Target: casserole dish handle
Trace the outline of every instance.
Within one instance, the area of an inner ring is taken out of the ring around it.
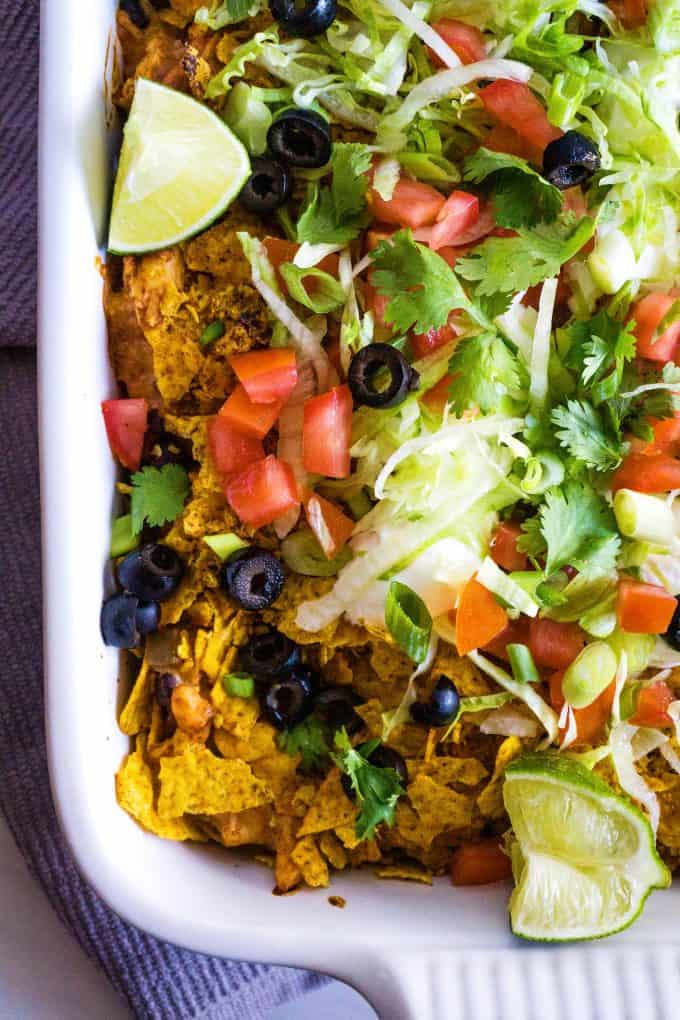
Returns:
[[[460,961],[455,953],[416,951],[390,951],[382,957],[369,953],[353,960],[353,964],[345,969],[339,977],[356,988],[372,1005],[381,1020],[450,1020],[465,1016],[460,998],[461,991],[456,982]]]

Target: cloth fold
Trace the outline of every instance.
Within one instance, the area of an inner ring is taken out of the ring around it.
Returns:
[[[0,115],[0,224],[3,239],[0,255],[0,432],[5,438],[0,474],[0,651],[3,693],[0,703],[0,807],[29,866],[65,925],[142,1020],[175,1020],[197,1016],[209,1020],[258,1020],[270,1009],[326,982],[325,977],[291,969],[231,962],[187,952],[157,940],[122,922],[94,893],[77,873],[57,822],[50,795],[43,724],[40,582],[40,533],[37,446],[35,343],[36,247],[36,184],[39,0],[0,0],[0,89],[3,99]]]

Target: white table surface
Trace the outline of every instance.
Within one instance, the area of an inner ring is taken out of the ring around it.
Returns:
[[[112,1020],[131,1020],[131,1015],[104,977],[90,962],[58,920],[41,889],[29,873],[4,821],[0,820],[0,1020],[91,1020],[95,1016]],[[336,983],[271,1012],[266,1020],[376,1020],[376,1015],[360,996],[346,986]]]

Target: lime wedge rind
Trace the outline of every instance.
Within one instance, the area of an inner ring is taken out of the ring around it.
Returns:
[[[628,799],[615,793],[605,782],[567,755],[525,754],[507,767],[504,799],[515,832],[509,844],[516,883],[510,902],[511,927],[515,935],[530,941],[560,942],[599,939],[624,930],[638,917],[651,890],[669,885],[670,873],[658,856],[653,832],[646,816]]]
[[[223,214],[240,191],[250,172],[249,157],[244,147],[223,121],[207,106],[182,93],[141,77],[136,83],[135,96],[125,130],[113,199],[108,248],[114,254],[141,254],[166,248],[192,237],[206,229]]]

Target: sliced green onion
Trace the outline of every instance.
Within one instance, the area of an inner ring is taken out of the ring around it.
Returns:
[[[199,339],[199,343],[202,348],[205,348],[223,336],[225,332],[225,326],[223,320],[217,319],[209,324],[203,331]]]
[[[620,718],[625,721],[634,715],[637,709],[637,705],[642,685],[641,683],[633,683],[623,687],[620,694],[619,705]]]
[[[249,543],[243,540],[235,533],[229,532],[215,535],[209,535],[203,536],[203,540],[213,551],[220,559],[225,560],[234,553],[244,548],[248,547]]]
[[[617,624],[617,618],[615,606],[617,596],[613,595],[606,599],[605,603],[590,610],[583,614],[579,621],[580,625],[590,636],[598,638],[607,638],[615,631]]]
[[[675,533],[675,523],[672,509],[665,499],[628,489],[621,489],[615,494],[613,506],[618,527],[623,536],[665,548],[671,546]]]
[[[539,610],[539,606],[531,597],[524,588],[513,581],[510,575],[504,573],[488,555],[484,560],[477,574],[477,581],[502,600],[508,606],[531,617],[535,617]]]
[[[345,548],[332,559],[327,559],[313,534],[310,530],[301,530],[288,536],[281,544],[281,553],[285,563],[293,571],[304,576],[321,577],[335,576],[343,566],[347,564],[352,557],[351,551]]]
[[[134,534],[132,526],[132,519],[131,514],[126,514],[115,519],[113,523],[111,531],[110,556],[114,558],[129,552],[138,546],[140,539],[138,534]]]
[[[506,647],[513,675],[516,680],[523,683],[539,683],[541,679],[529,648],[526,644],[518,643],[511,643]]]
[[[594,702],[597,698],[613,680],[617,669],[617,657],[609,646],[600,640],[586,646],[565,671],[562,686],[564,697],[571,707],[577,709],[585,708]]]
[[[385,621],[388,630],[397,643],[415,663],[423,663],[427,657],[432,626],[432,619],[426,606],[418,594],[405,584],[392,580],[388,591],[385,607]]]
[[[254,692],[254,679],[251,675],[243,673],[231,673],[223,676],[223,684],[227,693],[234,697],[243,698],[249,698],[253,696]]]
[[[540,451],[526,460],[525,473],[520,485],[523,492],[530,495],[540,495],[550,488],[561,484],[564,478],[564,466],[559,457],[548,451]]]
[[[654,654],[656,643],[655,635],[630,633],[615,628],[613,633],[607,637],[607,644],[612,650],[617,658],[621,658],[622,652],[626,655],[628,675],[632,677],[639,676],[647,669]]]
[[[362,489],[346,499],[345,501],[352,517],[355,521],[359,520],[372,509],[373,504],[366,493],[364,489]]]

